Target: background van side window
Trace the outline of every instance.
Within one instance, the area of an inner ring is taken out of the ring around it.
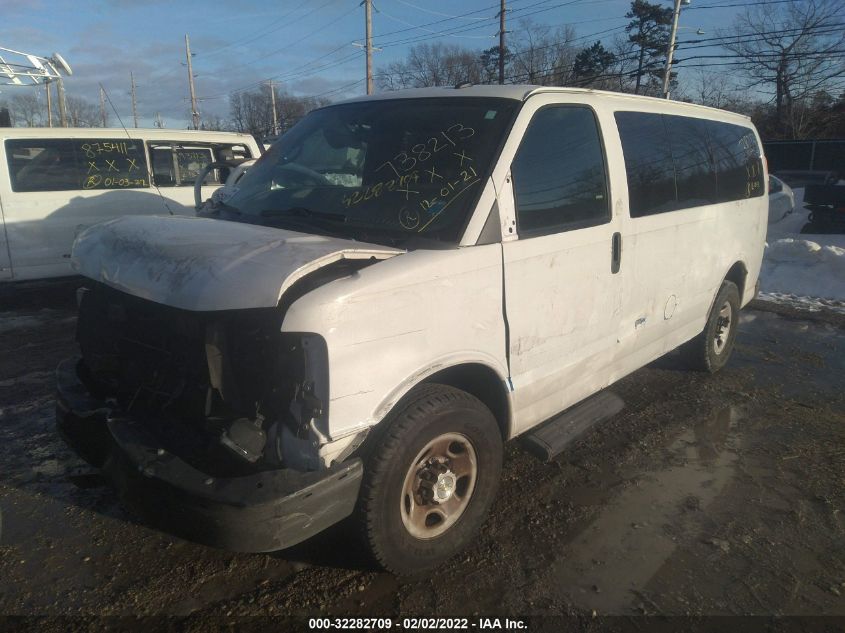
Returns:
[[[211,162],[251,158],[251,150],[244,144],[212,144],[208,145],[186,142],[162,141],[160,142],[148,142],[151,163],[156,185],[160,187],[183,186],[193,186],[197,176]],[[224,168],[212,170],[205,178],[202,184],[207,185],[223,184],[230,170]]]
[[[125,139],[17,139],[6,141],[6,150],[12,187],[15,192],[144,188],[149,186],[149,176],[142,144],[137,140]]]
[[[636,112],[616,112],[615,116],[622,144],[628,182],[630,213],[633,218],[677,209],[676,200],[674,165],[672,151],[663,117],[659,114]]]
[[[531,120],[511,167],[518,227],[521,236],[536,236],[602,224],[609,221],[610,217],[603,149],[597,122],[591,108],[566,105],[546,107],[538,111]]]

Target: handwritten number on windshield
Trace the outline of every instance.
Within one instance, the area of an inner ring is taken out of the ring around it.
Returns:
[[[475,130],[473,128],[467,127],[460,123],[458,123],[451,126],[443,133],[444,137],[452,143],[452,145],[456,145],[453,139],[463,140],[471,137],[475,134]]]
[[[413,157],[408,156],[406,152],[401,152],[393,158],[399,163],[402,170],[406,173],[410,171],[415,167],[417,163],[417,159]],[[404,158],[400,160],[400,157],[404,157]]]
[[[429,160],[433,154],[447,148],[446,144],[438,144],[438,137],[431,137],[423,143],[419,143],[413,146],[409,152],[415,156],[410,155],[406,152],[401,152],[394,156],[391,161],[386,161],[374,170],[377,172],[386,167],[390,168],[397,177],[401,177],[403,173],[408,173],[416,167],[418,162],[423,162]],[[475,130],[460,123],[451,126],[445,131],[440,133],[453,147],[457,145],[456,141],[464,140],[474,136]],[[430,143],[432,147],[430,151],[427,147]]]

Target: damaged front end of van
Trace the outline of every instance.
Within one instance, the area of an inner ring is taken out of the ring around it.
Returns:
[[[344,449],[327,460],[321,450],[328,442],[329,375],[326,343],[318,333],[282,331],[285,311],[299,296],[403,251],[326,237],[200,218],[129,217],[93,227],[80,236],[74,248],[74,266],[89,282],[78,291],[79,315],[76,335],[81,355],[62,362],[57,371],[57,423],[61,434],[83,459],[101,469],[126,502],[147,522],[192,540],[237,551],[271,551],[295,545],[349,515],[354,508],[362,476],[361,459],[350,457],[364,435],[344,443]]]

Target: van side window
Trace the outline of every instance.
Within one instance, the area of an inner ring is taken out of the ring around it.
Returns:
[[[708,143],[707,121],[690,117],[663,115],[666,126],[674,163],[677,198],[676,209],[683,209],[717,203],[716,173],[714,163]]]
[[[590,108],[566,105],[545,107],[534,115],[526,131],[511,167],[518,228],[521,236],[543,235],[607,223],[610,217],[605,166],[601,137],[595,116]]]
[[[150,186],[146,160],[141,143],[131,139],[58,139],[40,140],[18,139],[6,141],[6,151],[12,187],[14,192],[59,191],[81,189],[89,190],[143,188]]]
[[[671,147],[662,115],[650,113],[632,112],[616,112],[615,116],[621,139],[628,181],[630,213],[632,217],[640,217],[677,209],[677,194],[675,188],[674,165]]]
[[[749,128],[721,122],[691,117],[638,112],[616,112],[615,116],[622,144],[628,180],[630,215],[636,217],[716,203],[732,201],[763,195],[764,188],[762,159],[755,135]]]
[[[725,202],[739,200],[751,197],[762,196],[764,191],[764,178],[762,162],[756,138],[752,131],[747,128],[726,123],[709,121],[708,126],[709,139],[716,165],[718,202]]]

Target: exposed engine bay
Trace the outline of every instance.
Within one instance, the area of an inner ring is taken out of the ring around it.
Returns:
[[[76,336],[83,355],[76,372],[91,394],[114,408],[112,415],[124,415],[143,421],[165,448],[199,469],[216,476],[233,476],[289,466],[293,456],[297,466],[318,467],[301,456],[327,426],[328,381],[325,342],[315,334],[281,332],[285,308],[309,290],[368,265],[370,260],[341,260],[301,280],[288,291],[280,307],[206,312],[194,312],[159,304],[93,282],[79,292],[79,316]]]

